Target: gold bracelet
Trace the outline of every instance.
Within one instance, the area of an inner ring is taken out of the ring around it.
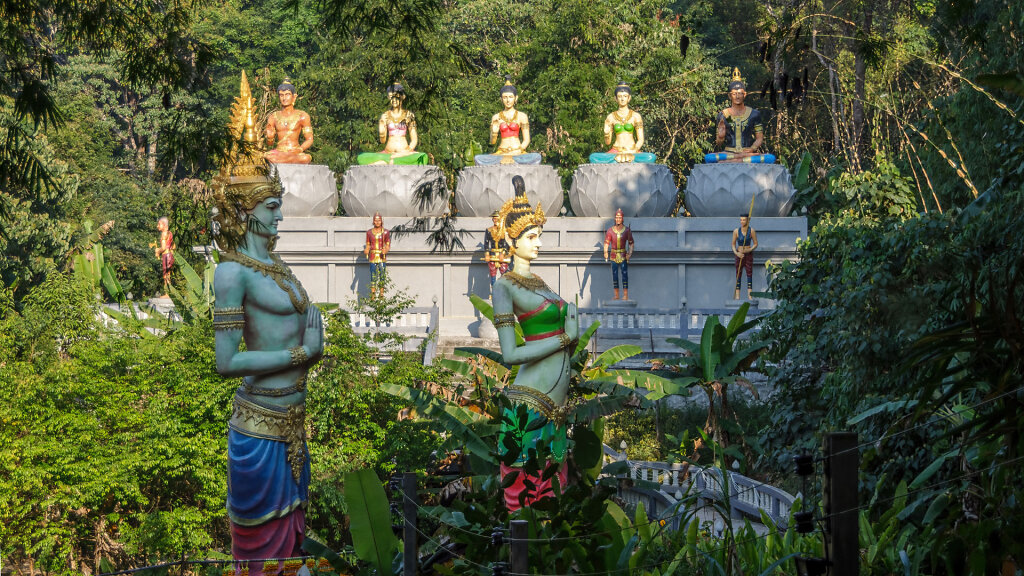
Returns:
[[[514,326],[516,319],[514,313],[508,313],[504,314],[495,314],[493,317],[493,323],[496,328],[500,328],[506,326]]]
[[[568,348],[572,344],[572,340],[570,338],[567,334],[563,332],[563,333],[559,334],[558,337],[561,343],[561,348],[564,349]]]
[[[302,346],[296,346],[289,349],[291,356],[290,365],[295,366],[301,366],[307,363],[309,358],[305,350]]]

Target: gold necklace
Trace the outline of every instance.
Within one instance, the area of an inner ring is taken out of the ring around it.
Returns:
[[[513,107],[511,110],[511,117],[506,117],[504,110],[499,113],[499,117],[507,124],[513,123],[517,116],[517,112]]]
[[[400,113],[398,117],[395,117],[391,109],[389,109],[387,113],[388,118],[389,122],[398,124],[404,120],[406,115],[404,110],[400,109]]]
[[[627,108],[625,116],[620,116],[618,109],[613,113],[614,117],[620,123],[625,123],[627,119],[629,119],[632,115],[632,111]]]
[[[274,264],[267,264],[242,253],[234,251],[225,251],[220,254],[222,260],[231,261],[253,269],[270,278],[276,283],[281,290],[287,293],[292,304],[297,313],[304,314],[308,308],[309,300],[307,293],[291,271],[284,263],[277,254],[271,252],[270,256],[273,260]],[[290,282],[297,290],[298,294],[287,285],[286,281]]]
[[[513,271],[511,271],[504,274],[502,278],[506,278],[514,284],[524,289],[531,291],[535,291],[543,290],[551,293],[555,293],[539,276],[535,275],[528,277],[523,276]]]

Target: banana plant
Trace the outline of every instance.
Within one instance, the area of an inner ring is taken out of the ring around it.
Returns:
[[[744,336],[761,321],[761,316],[745,322],[750,303],[744,302],[726,325],[722,325],[717,315],[709,317],[704,325],[699,343],[693,343],[686,339],[674,338],[667,340],[689,353],[679,358],[662,360],[666,367],[681,376],[674,381],[677,386],[695,386],[701,388],[708,396],[708,413],[704,430],[719,446],[728,447],[728,434],[723,425],[723,419],[736,419],[729,405],[728,389],[731,384],[744,385],[756,398],[757,391],[741,374],[753,369],[753,363],[770,343],[763,341],[752,343]]]
[[[105,258],[105,249],[101,241],[114,225],[114,220],[106,222],[94,231],[92,227],[94,223],[87,219],[82,222],[87,235],[85,240],[75,251],[70,261],[74,274],[88,282],[99,295],[103,289],[115,302],[122,303],[126,300],[125,292],[117,280],[113,269]]]
[[[168,293],[174,303],[176,310],[181,314],[183,322],[190,324],[201,318],[212,318],[212,312],[214,303],[213,276],[215,267],[212,263],[206,267],[202,278],[184,258],[178,258],[174,260],[185,281],[181,288],[171,284]]]

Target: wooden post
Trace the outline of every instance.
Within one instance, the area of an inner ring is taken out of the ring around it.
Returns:
[[[416,483],[417,478],[414,472],[405,472],[402,481],[404,526],[403,531],[403,561],[404,567],[403,576],[416,576],[418,565],[417,524]]]
[[[510,576],[522,576],[528,574],[528,522],[524,520],[511,520],[510,539]]]
[[[839,432],[827,435],[824,442],[825,462],[824,466],[825,484],[823,503],[826,517],[825,532],[827,556],[831,561],[827,572],[828,576],[859,576],[858,509],[858,489],[859,453],[856,433]]]

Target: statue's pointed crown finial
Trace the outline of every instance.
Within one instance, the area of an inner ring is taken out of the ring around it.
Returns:
[[[231,108],[231,118],[229,122],[232,140],[255,144],[257,140],[253,116],[254,102],[244,69],[241,76],[239,96],[235,98]]]
[[[498,213],[500,230],[501,235],[507,234],[511,239],[516,239],[526,230],[535,226],[543,226],[546,222],[546,217],[542,207],[539,203],[534,211],[531,207],[525,191],[525,183],[521,176],[513,176],[512,182],[515,192],[515,196],[504,203]]]
[[[281,194],[280,180],[271,176],[268,162],[264,159],[262,142],[255,125],[255,107],[247,77],[243,70],[241,77],[239,94],[231,105],[231,117],[228,124],[229,138],[218,174],[212,182],[216,205],[214,219],[219,230],[218,244],[224,249],[233,250],[241,243],[244,236],[248,210],[252,210],[258,203]]]
[[[731,81],[736,82],[743,82],[743,79],[738,68],[739,67],[734,67],[732,75]]]

